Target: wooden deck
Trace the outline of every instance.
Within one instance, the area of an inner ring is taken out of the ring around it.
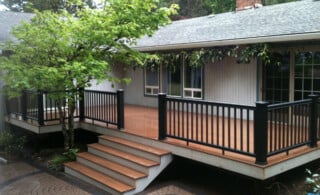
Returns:
[[[158,109],[148,107],[129,105],[125,105],[125,128],[119,131],[116,126],[108,125],[102,122],[85,119],[84,124],[77,121],[75,127],[85,129],[103,134],[113,134],[113,132],[120,133],[124,136],[135,136],[134,140],[152,146],[156,146],[170,151],[176,155],[192,159],[228,170],[260,179],[265,179],[284,172],[319,158],[320,154],[320,143],[318,140],[318,147],[311,148],[307,146],[303,146],[290,150],[288,153],[284,152],[267,158],[268,165],[257,165],[255,157],[250,156],[198,144],[172,138],[168,138],[158,141]],[[254,147],[254,129],[253,121],[249,121],[245,132],[240,137],[238,132],[235,140],[235,131],[231,130],[230,132],[226,131],[224,140],[221,138],[217,139],[217,136],[205,132],[197,135],[190,132],[180,132],[180,134],[188,134],[191,136],[198,137],[197,139],[207,140],[208,143],[218,142],[230,147],[240,147],[239,143],[246,143],[245,149],[253,153]],[[45,133],[59,131],[59,125],[53,121],[48,123],[43,126],[38,126],[37,124],[23,121],[16,119],[9,119],[10,123],[38,133]],[[230,126],[239,126],[240,121],[237,119],[230,119]],[[215,135],[218,131],[221,136],[223,134],[220,126],[212,128]],[[286,134],[280,132],[281,140]],[[272,150],[269,141],[268,151]],[[213,122],[217,120],[215,117],[212,117]],[[211,128],[209,121],[208,128]],[[274,144],[279,144],[275,142]]]
[[[131,105],[125,105],[125,127],[122,132],[135,135],[142,137],[151,139],[156,140],[158,139],[158,109],[156,108],[147,107]],[[203,145],[184,141],[172,138],[166,138],[163,142],[182,147],[186,148],[229,159],[246,163],[257,166],[259,166],[255,164],[255,158],[248,156],[226,151],[208,146]],[[284,152],[270,157],[268,159],[268,164],[264,167],[271,166],[276,164],[302,155],[314,151],[320,148],[311,148],[307,146],[303,146],[296,149],[291,150],[287,153]],[[233,134],[231,132],[230,136],[225,136],[224,144],[227,146],[240,147],[241,140],[239,139],[245,140],[249,139],[248,151],[252,151],[252,153],[254,149],[253,128],[253,121],[250,121],[248,133],[244,133],[241,139],[239,135],[235,141]],[[199,139],[208,139],[209,143],[213,136],[210,134],[204,134],[202,135],[198,135]],[[231,119],[230,124],[235,124],[240,127],[240,121],[236,119]],[[106,126],[99,122],[94,122],[95,125]],[[107,128],[116,129],[116,127],[110,126]],[[224,141],[220,138],[220,144]],[[222,135],[221,128],[219,133]],[[88,122],[93,122],[89,120]],[[317,143],[320,145],[320,142]]]

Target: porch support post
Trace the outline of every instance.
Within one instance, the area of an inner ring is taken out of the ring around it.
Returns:
[[[123,129],[124,127],[124,90],[122,89],[118,89],[117,92],[117,111],[118,125],[118,129]]]
[[[41,91],[38,91],[38,122],[40,126],[43,126],[44,124],[44,111],[43,98],[43,94],[45,94]]]
[[[79,91],[79,119],[80,121],[84,121],[85,117],[85,107],[84,92],[84,88],[80,88]]]
[[[27,97],[27,92],[25,89],[22,93],[21,100],[21,109],[22,119],[25,120],[27,119],[27,102],[28,104]]]
[[[266,165],[267,163],[267,150],[268,130],[268,125],[267,120],[268,122],[268,116],[267,107],[268,103],[266,102],[258,101],[260,102],[256,102],[256,108],[254,120],[254,151],[256,155],[256,162],[254,163],[261,165]]]
[[[310,147],[316,147],[317,145],[317,118],[318,114],[317,105],[317,101],[319,97],[320,96],[312,94],[308,96],[312,99],[312,101],[310,109],[309,122],[310,120],[309,127],[309,133]]]
[[[164,93],[159,93],[158,96],[158,139],[161,140],[165,139],[166,138],[167,126],[167,113],[166,98],[166,94]]]

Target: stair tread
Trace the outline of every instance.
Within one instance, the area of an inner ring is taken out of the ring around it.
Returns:
[[[111,141],[125,145],[130,147],[154,154],[160,156],[168,154],[170,154],[170,152],[165,150],[149,146],[135,142],[120,138],[111,136],[103,135],[99,137],[100,138]]]
[[[91,147],[106,153],[112,154],[113,155],[136,163],[143,166],[147,167],[151,167],[159,165],[159,163],[155,161],[149,160],[138,156],[121,151],[113,148],[107,147],[101,144],[95,143],[93,144],[89,144],[88,147]]]
[[[121,165],[103,158],[87,152],[82,152],[84,153],[78,153],[77,156],[83,158],[100,165],[101,166],[105,167],[121,174],[129,177],[133,179],[138,179],[146,177],[147,175],[138,171],[132,169]]]
[[[112,178],[106,175],[96,171],[86,166],[80,164],[76,162],[68,162],[64,164],[64,165],[71,169],[80,173],[88,177],[111,188],[116,191],[121,192],[119,193],[124,193],[132,190],[135,189],[134,187],[130,186]]]

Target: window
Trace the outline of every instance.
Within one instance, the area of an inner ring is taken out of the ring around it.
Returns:
[[[264,67],[265,68],[264,75],[264,101],[267,101],[273,104],[276,103],[286,102],[289,101],[289,92],[290,70],[290,53],[288,52],[276,52],[271,54],[271,62]]]
[[[295,80],[294,94],[294,98],[295,100],[299,100],[308,98],[308,95],[315,93],[320,93],[320,52],[296,52],[295,57],[295,75],[294,82]]]
[[[184,93],[184,97],[189,98],[202,98],[202,68],[198,67],[192,67],[188,65],[185,64],[184,69],[184,87],[183,91]]]
[[[145,89],[144,91],[145,95],[157,95],[159,92],[159,67],[153,66],[151,66],[144,69],[145,77],[144,75],[145,81]]]
[[[156,95],[160,92],[168,93],[166,95],[172,96],[190,98],[195,98],[199,99],[203,98],[203,71],[202,67],[193,67],[189,66],[187,60],[183,60],[183,56],[180,56],[179,58],[172,61],[170,65],[163,65],[158,67],[152,66],[148,67],[144,69],[144,91],[145,95]]]
[[[167,94],[173,96],[180,96],[181,98],[181,91],[182,87],[181,78],[181,68],[178,64],[177,66],[171,68],[171,70],[168,70],[167,73]]]

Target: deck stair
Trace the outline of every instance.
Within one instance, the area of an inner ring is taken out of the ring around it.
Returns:
[[[112,194],[135,194],[144,190],[166,167],[172,160],[172,154],[168,151],[141,144],[134,141],[118,137],[106,135],[99,136],[99,141],[100,142],[88,145],[88,152],[78,153],[76,162],[71,162],[65,163],[65,172],[76,177],[94,185]]]

